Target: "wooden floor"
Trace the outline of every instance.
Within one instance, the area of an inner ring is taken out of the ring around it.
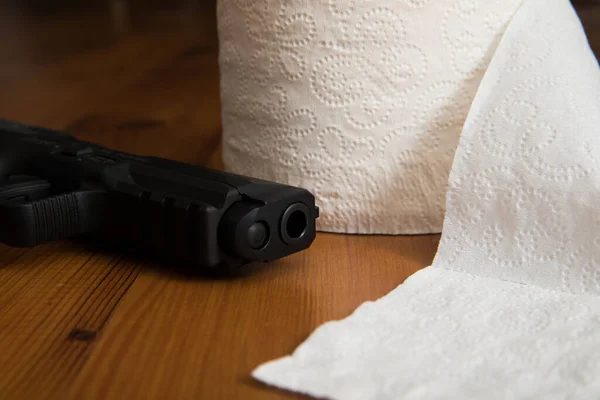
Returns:
[[[431,264],[440,236],[397,237],[320,234],[312,249],[267,266],[261,266],[248,276],[227,280],[189,279],[154,264],[92,249],[82,244],[68,241],[22,250],[0,246],[0,399],[278,399],[302,397],[264,387],[250,379],[250,371],[260,363],[289,353],[322,322],[347,316],[362,302],[383,296],[417,270]],[[211,1],[111,1],[24,0],[0,2],[0,117],[66,130],[78,137],[134,153],[160,156],[202,165],[220,167],[220,120],[215,7]],[[600,6],[580,5],[593,47],[600,50]]]

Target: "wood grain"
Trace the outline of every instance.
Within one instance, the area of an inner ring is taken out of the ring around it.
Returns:
[[[285,398],[283,393],[270,391],[250,380],[249,374],[259,363],[288,354],[322,322],[347,316],[365,300],[375,300],[400,284],[405,277],[429,263],[437,245],[437,235],[416,238],[372,237],[359,237],[321,234],[310,250],[270,265],[257,268],[254,273],[241,279],[214,281],[183,279],[159,270],[143,271],[111,320],[71,394],[71,399],[136,398],[152,399],[171,398],[183,399],[202,398]]]
[[[254,265],[246,276],[216,280],[185,277],[158,265],[70,241],[49,244],[33,249],[0,248],[0,398],[13,399],[222,399],[278,399],[303,397],[265,387],[249,378],[251,370],[262,362],[288,354],[323,322],[344,318],[364,301],[376,300],[432,261],[440,235],[395,237],[320,234],[311,249],[269,265]],[[155,155],[220,168],[220,125],[218,55],[214,1],[196,1],[56,0],[25,0],[18,2],[0,1],[0,117],[69,131],[79,137],[133,153]],[[582,1],[579,7],[592,47],[600,45],[600,5]]]
[[[138,265],[130,263],[125,265],[119,257],[88,253],[68,243],[62,243],[44,246],[28,251],[2,248],[0,276],[0,285],[3,289],[0,298],[0,343],[2,366],[0,377],[0,387],[3,398],[51,398],[67,389],[82,366],[97,334],[103,328],[116,305],[131,286],[139,272]]]

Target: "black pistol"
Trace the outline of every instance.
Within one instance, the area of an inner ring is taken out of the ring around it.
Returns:
[[[65,133],[0,119],[0,242],[15,247],[29,247],[57,240],[81,236],[116,241],[167,259],[204,269],[235,268],[254,262],[269,262],[306,249],[312,244],[316,234],[315,224],[318,214],[314,196],[305,189],[219,171],[155,157],[143,157],[116,151],[96,144],[81,141]]]

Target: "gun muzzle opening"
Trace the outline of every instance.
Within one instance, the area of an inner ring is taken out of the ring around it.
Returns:
[[[289,206],[284,213],[281,222],[281,235],[284,242],[288,244],[291,244],[303,238],[308,227],[308,216],[309,214],[308,209],[303,203],[296,203]]]

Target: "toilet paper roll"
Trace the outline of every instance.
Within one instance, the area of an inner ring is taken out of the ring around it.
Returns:
[[[442,238],[433,265],[419,272],[379,301],[365,303],[346,319],[323,324],[289,356],[259,366],[252,376],[271,385],[331,399],[600,399],[600,96],[600,68],[589,47],[582,26],[568,0],[523,0],[519,2],[398,0],[394,1],[265,1],[249,2],[220,0],[219,16],[222,51],[225,159],[229,169],[312,188],[325,209],[322,229],[346,232],[416,233],[439,230],[444,212]]]
[[[600,68],[589,47],[583,28],[568,0],[522,0],[507,19],[478,16],[499,35],[482,48],[456,46],[462,60],[479,59],[482,70],[463,80],[440,79],[450,87],[464,87],[476,82],[464,121],[452,149],[451,169],[425,169],[442,161],[442,136],[424,148],[410,147],[439,130],[417,130],[418,125],[407,124],[399,141],[390,141],[374,162],[360,164],[365,171],[382,165],[380,172],[367,180],[361,172],[339,188],[354,185],[359,197],[372,200],[367,207],[354,202],[355,212],[325,220],[343,231],[397,230],[373,216],[377,200],[385,203],[392,170],[399,182],[413,182],[416,195],[427,192],[415,190],[439,179],[446,180],[445,211],[441,241],[434,262],[378,301],[365,303],[347,318],[322,325],[291,354],[257,367],[252,376],[268,384],[321,398],[340,399],[600,399],[600,158]],[[449,76],[455,76],[457,64],[444,56],[446,32],[465,30],[457,37],[472,40],[478,30],[460,22],[492,3],[472,1],[396,2],[387,6],[403,7],[410,22],[402,26],[421,31],[423,38],[414,37],[413,44],[438,42],[440,60],[432,48],[427,52],[431,66],[445,63]],[[418,120],[452,136],[452,111],[458,103],[436,84],[424,103],[416,92],[398,98],[399,105],[417,104],[427,112]],[[275,175],[276,160],[261,164],[260,152],[248,142],[246,148],[230,145],[229,161],[255,157],[256,172]],[[396,201],[388,213],[396,213],[394,224],[428,217],[431,203],[420,209],[407,201]],[[361,6],[375,3],[330,1],[322,4],[343,18],[355,18]],[[244,8],[222,0],[220,14],[225,27],[233,9],[256,15],[254,6]],[[373,13],[368,21],[383,32],[397,24],[386,25],[388,13]],[[318,175],[293,174],[291,166],[282,178],[318,184]],[[421,159],[418,178],[403,175],[417,153]],[[247,113],[231,111],[236,118],[266,118],[258,106]],[[287,137],[310,137],[309,131],[293,136],[299,125],[289,119]],[[331,118],[343,124],[367,108]],[[337,154],[359,148],[338,140]],[[344,191],[336,189],[332,202],[342,205]],[[349,79],[342,79],[342,87],[365,88]],[[316,107],[316,122],[332,108]],[[316,2],[287,3],[310,10]],[[225,141],[240,142],[244,136],[232,133]],[[270,4],[270,10],[284,10],[283,1]],[[249,18],[243,28],[264,26]],[[342,102],[354,92],[347,90],[335,98]],[[449,25],[451,9],[461,15]],[[391,90],[394,81],[374,86]],[[331,30],[350,37],[349,29]],[[295,141],[297,153],[305,148]],[[265,98],[258,90],[256,101]],[[272,31],[273,39],[282,32]]]
[[[290,0],[221,0],[218,8],[224,165],[229,171],[304,187],[314,193],[321,210],[318,226],[320,230],[351,233],[407,234],[441,232],[448,176],[462,127],[480,81],[504,31],[522,0],[377,0],[324,0],[312,1]]]

